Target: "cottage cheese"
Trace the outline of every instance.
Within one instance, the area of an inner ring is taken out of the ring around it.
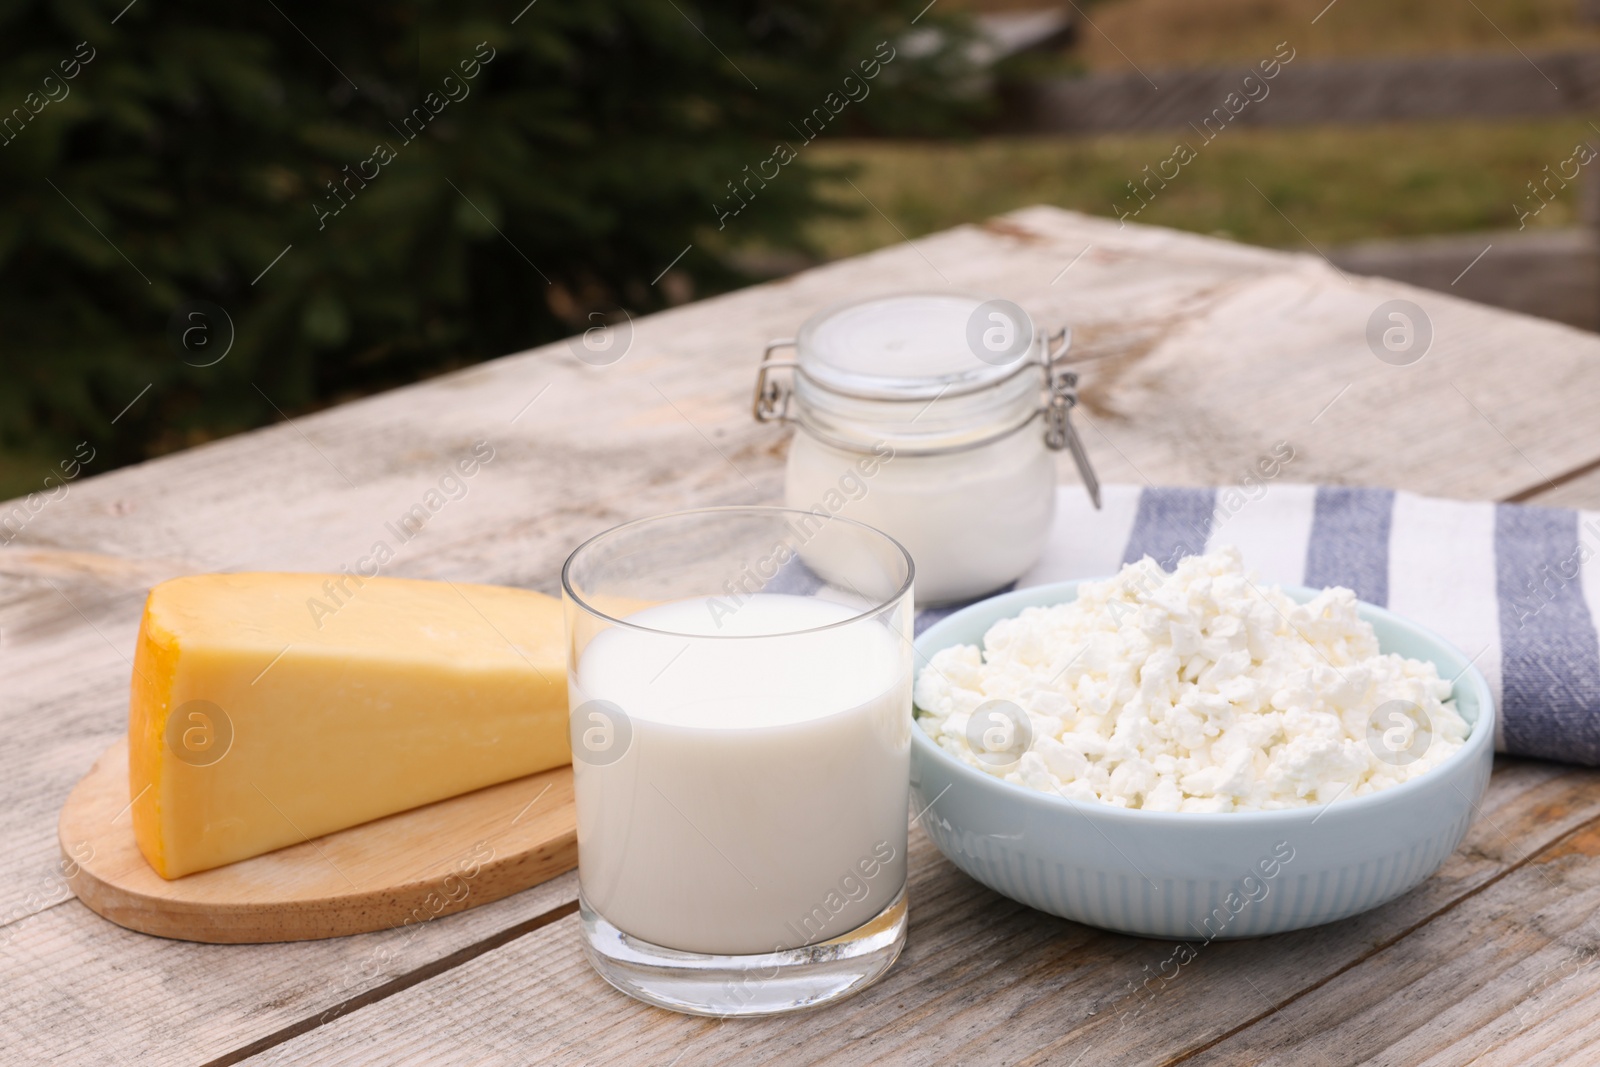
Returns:
[[[943,649],[920,673],[914,690],[920,725],[942,748],[975,767],[1021,785],[1077,799],[1159,811],[1220,812],[1298,807],[1369,794],[1425,773],[1461,746],[1470,730],[1449,699],[1453,685],[1432,664],[1380,652],[1372,626],[1358,618],[1356,596],[1346,588],[1325,589],[1303,606],[1246,574],[1236,548],[1183,559],[1170,575],[1148,558],[1105,581],[1082,583],[1076,602],[1024,611],[989,628],[981,651],[970,645]],[[993,700],[1015,704],[1016,735],[991,744],[971,719],[992,720]]]

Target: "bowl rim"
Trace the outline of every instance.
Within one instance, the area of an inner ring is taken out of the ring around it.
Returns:
[[[1332,810],[1352,815],[1398,804],[1442,782],[1482,755],[1486,746],[1492,753],[1498,709],[1487,681],[1473,659],[1432,630],[1387,609],[1358,599],[1358,608],[1363,618],[1376,616],[1452,652],[1468,663],[1454,684],[1467,682],[1478,698],[1479,713],[1461,747],[1428,772],[1376,793],[1281,809],[1222,812],[1171,812],[1119,807],[1102,801],[1085,801],[1011,782],[966,764],[942,748],[922,727],[913,704],[913,752],[929,752],[953,773],[1017,801],[1037,804],[1048,810],[1075,811],[1087,817],[1099,816],[1115,822],[1189,828],[1212,825],[1239,827],[1251,823],[1278,825],[1318,819]],[[975,602],[930,625],[913,643],[917,654],[928,664],[935,652],[955,645],[951,643],[931,650],[925,643],[929,635],[972,614],[1023,601],[1018,608],[996,618],[1012,618],[1029,606],[1054,606],[1075,599],[1079,585],[1105,578],[1068,579],[1014,590]],[[1324,590],[1294,585],[1279,585],[1280,590],[1302,603]],[[1477,809],[1477,802],[1465,797]]]

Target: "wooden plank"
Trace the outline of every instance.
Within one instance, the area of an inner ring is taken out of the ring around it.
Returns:
[[[919,830],[913,832],[910,941],[901,962],[879,985],[828,1010],[776,1019],[721,1022],[675,1015],[633,1002],[606,986],[581,958],[575,919],[567,919],[295,1040],[248,1063],[518,1063],[533,1055],[549,1063],[697,1063],[1074,1063],[1156,1063],[1196,1048],[1271,1010],[1250,986],[1280,998],[1372,956],[1526,865],[1530,852],[1578,829],[1600,827],[1600,772],[1503,759],[1468,840],[1435,877],[1394,903],[1348,921],[1279,937],[1204,945],[1171,983],[1143,986],[1171,958],[1175,944],[1109,934],[1034,912],[980,887],[941,858]]]
[[[1385,277],[1493,306],[1553,320],[1591,331],[1600,329],[1600,242],[1589,228],[1518,232],[1514,230],[1408,239],[1376,240],[1328,249],[1331,260],[1346,271]]]
[[[188,1065],[214,1060],[283,1030],[313,1027],[367,998],[392,994],[443,964],[452,966],[566,910],[576,894],[576,874],[569,874],[531,890],[460,914],[400,929],[316,942],[223,946],[162,939],[128,931],[99,918],[71,899],[0,928],[0,979],[9,991],[0,1014],[0,1048],[7,1063],[161,1064]]]
[[[344,960],[344,943],[240,949],[179,946],[117,931],[62,898],[55,863],[54,819],[71,786],[125,727],[127,664],[143,591],[159,577],[199,570],[261,568],[335,570],[360,558],[479,439],[496,455],[416,537],[396,546],[390,574],[507,583],[553,591],[560,561],[578,540],[621,519],[688,505],[779,499],[785,435],[748,421],[751,369],[764,339],[790,333],[812,310],[865,292],[951,285],[1011,296],[1045,322],[1072,321],[1086,356],[1084,420],[1091,453],[1108,481],[1232,482],[1278,439],[1296,444],[1290,479],[1376,482],[1445,495],[1491,498],[1526,492],[1600,459],[1600,444],[1587,429],[1600,411],[1600,338],[1381,281],[1342,277],[1318,260],[1038,208],[819,269],[794,278],[637,320],[628,354],[612,367],[587,366],[560,344],[72,485],[0,553],[0,723],[10,732],[0,755],[0,803],[12,816],[0,826],[0,939],[9,938],[0,979],[48,991],[29,1011],[0,1014],[8,1044],[90,1061],[104,1057],[91,1046],[62,1054],[54,996],[86,1041],[108,1034],[140,1061],[191,1060],[249,1046],[342,1001],[323,990]],[[368,992],[549,912],[552,902],[524,894],[425,927],[394,970],[358,988]],[[1424,306],[1438,334],[1429,355],[1411,368],[1379,363],[1362,338],[1373,309],[1398,295]],[[975,960],[952,960],[940,983],[982,971],[991,993],[1032,1003],[1053,971],[1023,981],[977,942],[955,940]],[[1586,793],[1558,774],[1546,801],[1586,815]],[[969,922],[1001,906],[987,896],[951,921]],[[1522,356],[1516,373],[1506,370],[1505,352]]]

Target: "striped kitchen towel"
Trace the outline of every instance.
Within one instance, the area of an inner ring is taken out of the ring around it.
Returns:
[[[1016,583],[1017,587],[1108,575],[1147,554],[1170,570],[1179,557],[1230,544],[1240,548],[1245,564],[1271,583],[1317,587],[1338,585],[1435,631],[1473,658],[1496,694],[1500,715],[1496,748],[1510,753],[1600,766],[1600,512],[1438,499],[1384,489],[1259,483],[1253,487],[1179,488],[1104,487],[1103,510],[1096,511],[1079,486],[1061,487],[1050,543],[1039,563]],[[956,609],[943,607],[918,613],[917,631]]]

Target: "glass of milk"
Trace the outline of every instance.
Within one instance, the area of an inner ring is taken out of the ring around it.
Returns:
[[[769,343],[758,375],[753,413],[758,421],[790,421],[797,427],[788,454],[785,500],[789,507],[840,513],[885,531],[906,546],[917,564],[917,595],[925,606],[969,600],[999,590],[1028,570],[1043,553],[1054,513],[1057,467],[1051,451],[1068,449],[1093,500],[1099,505],[1098,483],[1068,414],[1077,401],[1075,374],[1065,368],[1071,339],[1065,329],[1044,337],[1026,311],[1010,301],[954,291],[871,297],[824,309],[803,323],[795,337]],[[773,360],[774,350],[793,347],[794,360]]]
[[[718,1016],[772,1014],[827,1002],[860,990],[890,968],[904,944],[912,664],[913,566],[907,551],[886,534],[841,516],[772,507],[733,507],[681,512],[624,524],[592,538],[573,552],[563,570],[571,731],[578,821],[581,929],[587,956],[605,980],[632,996],[673,1010]]]

